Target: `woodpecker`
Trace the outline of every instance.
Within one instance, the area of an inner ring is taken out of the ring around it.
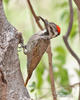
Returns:
[[[23,50],[25,55],[27,55],[27,69],[28,75],[25,83],[23,84],[26,86],[28,82],[28,81],[30,78],[35,68],[36,68],[40,61],[48,46],[50,42],[50,39],[54,38],[59,35],[60,35],[60,27],[54,23],[50,22],[48,22],[45,18],[44,20],[41,16],[40,19],[44,22],[45,28],[45,29],[33,35],[32,36],[29,40],[27,44],[28,45],[25,45]]]
[[[48,21],[43,19],[43,18],[39,16],[39,18],[43,21],[45,26],[46,32],[44,32],[44,34],[47,33],[48,36],[49,34],[49,39],[51,39],[58,36],[59,35],[60,35],[61,30],[59,26],[54,23],[50,22],[48,22]]]

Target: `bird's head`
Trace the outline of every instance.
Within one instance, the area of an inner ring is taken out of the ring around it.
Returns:
[[[45,28],[46,28],[48,33],[50,37],[50,39],[58,36],[59,35],[60,35],[61,30],[59,26],[54,23],[50,22],[49,23],[46,19],[45,21],[41,16],[41,20],[44,22]]]

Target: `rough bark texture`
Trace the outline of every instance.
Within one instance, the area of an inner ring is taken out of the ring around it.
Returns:
[[[75,3],[79,10],[80,10],[80,0],[74,0]]]
[[[79,40],[80,38],[80,11],[78,9],[78,21],[79,33]]]
[[[0,0],[0,100],[30,100],[30,97],[28,93],[26,88],[24,87],[24,83],[21,73],[20,69],[20,65],[17,52],[18,42],[19,44],[19,39],[17,37],[18,33],[19,34],[15,28],[8,22],[5,16],[2,3],[2,0]]]
[[[79,42],[80,40],[80,10],[78,8],[78,21],[79,33]],[[79,100],[80,100],[80,83],[79,85]],[[79,70],[80,70],[80,69],[79,68]],[[79,79],[79,81],[80,81],[80,80]]]

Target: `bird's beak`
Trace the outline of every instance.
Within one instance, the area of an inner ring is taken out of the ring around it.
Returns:
[[[40,15],[39,17],[44,23],[45,27],[48,33],[48,28],[49,22],[45,19],[43,19]]]
[[[47,28],[47,27],[49,23],[46,19],[43,19],[40,15],[39,18],[43,21],[46,28]]]

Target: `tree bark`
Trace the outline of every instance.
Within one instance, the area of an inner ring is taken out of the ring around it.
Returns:
[[[79,43],[80,41],[80,10],[78,8],[78,21],[79,33]],[[80,83],[79,85],[79,100],[80,100]],[[79,70],[80,70],[80,69],[79,68]],[[80,80],[79,79],[79,81],[80,81]]]
[[[79,10],[80,10],[80,0],[74,0],[75,3]]]
[[[19,38],[17,37],[19,33],[7,20],[4,13],[3,7],[2,0],[0,0],[0,100],[30,100],[30,97],[26,88],[24,87],[24,83],[20,69],[20,64],[18,56],[17,48],[19,43]]]
[[[79,33],[79,41],[80,39],[80,11],[78,9],[78,21]]]

